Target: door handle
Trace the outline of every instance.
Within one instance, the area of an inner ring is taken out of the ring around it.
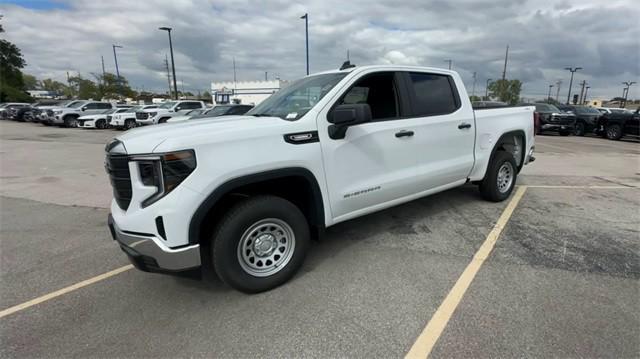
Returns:
[[[396,138],[407,137],[411,137],[415,134],[414,133],[413,131],[409,131],[403,130],[401,131],[396,133],[395,136]]]
[[[458,125],[458,129],[462,129],[471,128],[472,126],[471,124],[467,123],[462,123]]]

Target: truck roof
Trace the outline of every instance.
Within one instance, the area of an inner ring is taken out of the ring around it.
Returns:
[[[341,73],[348,73],[357,70],[369,70],[371,69],[385,71],[383,70],[396,71],[409,71],[434,72],[446,74],[458,74],[455,71],[442,68],[419,66],[399,65],[389,64],[384,65],[372,65],[356,66],[344,69],[344,70],[335,69],[311,74],[307,76],[313,76],[322,74]]]

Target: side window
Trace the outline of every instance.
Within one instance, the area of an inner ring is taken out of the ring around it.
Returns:
[[[196,102],[186,102],[181,105],[182,109],[197,109],[201,108],[201,107],[200,103]]]
[[[99,109],[112,109],[112,105],[108,103],[101,103],[97,104]]]
[[[414,115],[419,116],[428,116],[449,114],[455,112],[459,107],[459,102],[457,92],[453,84],[453,79],[449,76],[445,75],[422,73],[410,73],[411,84],[415,95],[415,100],[413,104]]]
[[[84,106],[86,110],[95,110],[99,108],[98,105],[100,104],[96,103],[90,103]]]
[[[338,103],[341,104],[367,104],[370,106],[373,120],[385,120],[394,119],[399,117],[399,110],[396,87],[393,72],[385,72],[368,75],[357,81],[342,98]]]

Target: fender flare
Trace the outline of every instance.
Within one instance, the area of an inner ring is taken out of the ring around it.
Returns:
[[[502,134],[496,142],[493,148],[489,160],[489,164],[494,158],[495,154],[500,146],[506,138],[513,136],[520,136],[523,142],[522,147],[522,157],[518,169],[518,173],[524,165],[526,153],[527,145],[527,140],[525,132],[522,130],[515,130],[511,131]]]
[[[309,183],[312,193],[314,204],[311,209],[310,218],[310,224],[324,228],[325,223],[324,214],[324,204],[321,190],[317,180],[311,171],[302,167],[288,167],[245,175],[229,180],[218,187],[205,198],[198,207],[191,218],[190,222],[188,235],[189,245],[198,244],[200,240],[201,233],[200,229],[207,215],[224,196],[237,188],[251,184],[287,177],[302,177]]]

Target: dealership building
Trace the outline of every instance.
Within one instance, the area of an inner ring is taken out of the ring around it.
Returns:
[[[211,85],[212,100],[214,105],[234,103],[241,104],[250,104],[257,105],[287,84],[286,82],[278,79],[275,80],[261,81],[219,82],[213,82]]]

